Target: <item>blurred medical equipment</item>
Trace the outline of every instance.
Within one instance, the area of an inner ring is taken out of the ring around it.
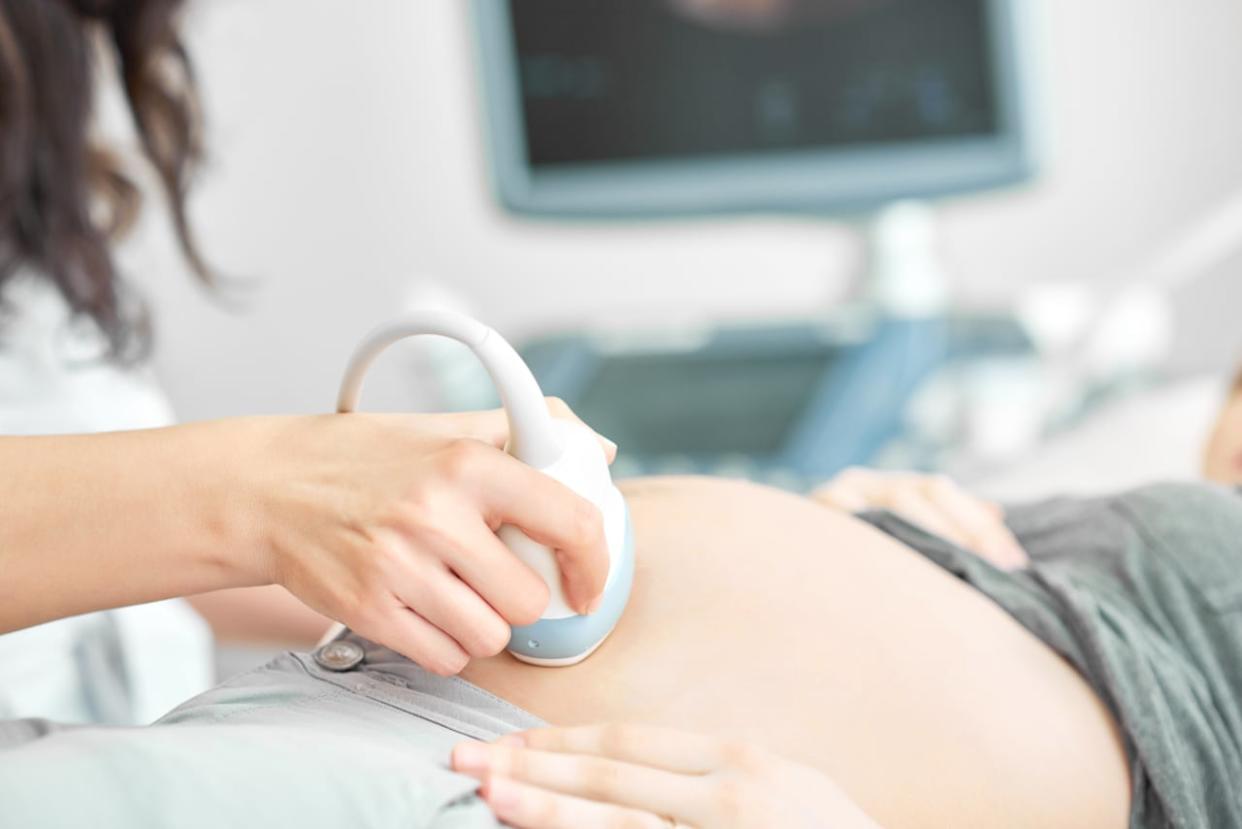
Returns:
[[[1105,400],[1084,413],[1079,419],[1041,440],[1037,451],[1029,452],[1003,466],[973,474],[965,470],[971,491],[1005,503],[1027,502],[1056,495],[1086,496],[1119,492],[1156,481],[1190,481],[1202,479],[1204,446],[1228,393],[1229,381],[1225,375],[1190,375]],[[949,472],[955,479],[960,473],[955,469]]]
[[[560,335],[529,342],[522,352],[548,392],[564,398],[578,414],[617,441],[622,450],[614,467],[614,475],[697,473],[749,478],[792,489],[805,489],[845,467],[867,463],[914,468],[934,467],[943,448],[910,419],[911,402],[940,374],[957,365],[978,363],[981,358],[1027,360],[1031,355],[1030,342],[1012,319],[1004,315],[902,319],[871,314],[847,307],[820,325],[760,326],[690,331]]]
[[[560,572],[553,551],[531,540],[514,526],[505,525],[497,532],[503,542],[547,583],[551,598],[542,618],[533,625],[514,627],[508,649],[516,658],[535,665],[564,666],[575,664],[589,656],[613,630],[628,600],[632,584],[634,561],[632,532],[627,505],[611,478],[606,459],[595,432],[579,423],[551,417],[536,379],[516,351],[496,331],[469,317],[445,311],[414,312],[372,331],[354,352],[342,383],[337,404],[340,413],[357,410],[362,382],[371,363],[387,347],[407,337],[432,334],[454,339],[468,346],[486,369],[499,393],[509,422],[508,452],[521,461],[558,480],[600,508],[611,562],[600,608],[590,615],[579,615],[568,606],[563,595]]]
[[[1082,387],[1149,370],[1168,359],[1176,333],[1173,305],[1174,295],[1208,274],[1242,249],[1242,192],[1236,192],[1193,219],[1155,250],[1143,252],[1140,264],[1088,284],[1052,282],[1033,286],[1019,304],[1019,316],[1059,378],[1057,385],[1065,397],[1080,397]]]
[[[1158,479],[1198,477],[1211,416],[1219,409],[1227,382],[1224,375],[1188,376],[1167,369],[1179,332],[1173,306],[1175,295],[1216,270],[1242,248],[1242,193],[1234,193],[1194,218],[1155,249],[1142,252],[1139,265],[1087,282],[1052,281],[1029,287],[1017,303],[1017,319],[1032,341],[1031,361],[1011,360],[999,375],[987,375],[987,364],[973,366],[974,382],[930,383],[916,397],[924,434],[939,419],[939,443],[957,447],[936,466],[1009,499],[1033,493],[1106,491]],[[1213,369],[1233,375],[1235,355],[1224,351]],[[941,414],[928,418],[929,409],[939,409]]]
[[[674,470],[724,472],[795,486],[857,463],[928,464],[929,439],[910,423],[915,393],[948,364],[990,353],[1012,366],[1015,352],[1031,355],[1030,344],[1013,319],[945,317],[951,300],[931,209],[920,200],[1017,184],[1030,176],[1034,158],[1025,0],[877,0],[752,4],[642,0],[624,4],[575,0],[474,0],[492,172],[501,203],[518,214],[550,217],[637,218],[755,211],[829,215],[857,226],[864,252],[857,304],[810,312],[801,325],[599,336],[577,331],[532,342],[524,351],[543,384],[625,447],[616,474]]]

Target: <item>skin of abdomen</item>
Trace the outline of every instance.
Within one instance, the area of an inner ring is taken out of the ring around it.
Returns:
[[[632,599],[617,630],[591,658],[572,668],[527,667],[504,655],[472,663],[463,677],[557,725],[636,721],[751,741],[822,770],[884,827],[1126,827],[1130,784],[1124,750],[1111,715],[1074,669],[982,595],[899,543],[860,522],[796,496],[744,483],[695,478],[662,478],[629,482],[623,487],[634,521],[638,565]]]

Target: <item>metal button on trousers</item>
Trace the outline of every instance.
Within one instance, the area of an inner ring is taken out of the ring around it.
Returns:
[[[328,670],[338,672],[350,671],[363,661],[365,653],[361,646],[351,641],[340,640],[326,644],[315,651],[313,657],[320,666]]]

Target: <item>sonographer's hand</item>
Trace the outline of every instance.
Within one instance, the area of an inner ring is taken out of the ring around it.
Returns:
[[[877,825],[822,772],[787,760],[754,745],[666,729],[629,725],[602,726],[539,729],[505,737],[494,743],[461,743],[452,752],[453,769],[482,780],[481,794],[500,820],[519,829],[576,829],[580,827],[681,827],[699,829],[878,829]]]
[[[1028,556],[1005,523],[1003,507],[969,493],[945,476],[850,468],[813,492],[811,497],[823,505],[845,512],[855,513],[871,509],[889,510],[906,520],[979,555],[1001,568],[1018,569],[1029,563]]]
[[[252,431],[241,439],[244,491],[258,543],[252,566],[255,580],[281,583],[312,608],[444,675],[459,672],[471,658],[495,655],[507,645],[510,626],[536,622],[548,603],[548,589],[538,575],[514,556],[494,534],[502,524],[511,524],[556,551],[568,602],[585,612],[602,592],[609,564],[599,510],[560,483],[514,459],[502,450],[508,431],[500,411],[454,415],[397,415],[353,414],[225,421],[232,428]],[[551,403],[555,415],[573,416],[558,400]],[[616,447],[601,439],[611,459]]]

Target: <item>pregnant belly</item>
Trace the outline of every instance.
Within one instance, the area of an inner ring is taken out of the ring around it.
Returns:
[[[568,669],[533,668],[503,656],[474,663],[464,677],[551,722],[565,724],[611,721],[643,722],[747,739],[822,769],[885,826],[1119,827],[1126,825],[1129,787],[1124,752],[1108,711],[1074,670],[991,602],[902,545],[866,525],[794,496],[746,484],[672,477],[630,483],[625,489],[635,524],[638,564],[632,601],[614,635],[588,661]]]

